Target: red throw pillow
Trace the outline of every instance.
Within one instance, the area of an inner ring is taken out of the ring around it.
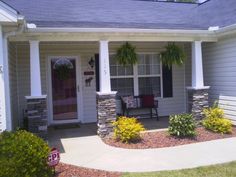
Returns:
[[[143,95],[142,98],[142,106],[145,107],[154,107],[154,96],[152,95]]]

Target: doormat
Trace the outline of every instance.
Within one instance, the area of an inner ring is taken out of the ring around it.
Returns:
[[[67,129],[76,128],[80,128],[80,124],[78,123],[72,123],[68,124],[64,124],[58,125],[53,125],[54,129]]]

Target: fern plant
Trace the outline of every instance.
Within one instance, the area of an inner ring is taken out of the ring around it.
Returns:
[[[165,47],[165,51],[161,52],[160,57],[163,65],[168,66],[169,68],[174,64],[175,64],[179,66],[180,66],[184,63],[186,56],[182,48],[177,45],[174,43],[170,43]]]
[[[124,66],[129,65],[133,65],[137,63],[138,59],[137,54],[135,50],[135,49],[136,48],[129,43],[127,42],[121,46],[117,51],[115,58],[119,64],[123,65]]]

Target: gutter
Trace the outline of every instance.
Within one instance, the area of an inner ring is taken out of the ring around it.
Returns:
[[[142,40],[151,41],[169,41],[173,40],[182,41],[192,41],[196,40],[205,41],[209,41],[213,42],[217,41],[216,35],[215,31],[203,30],[193,30],[171,29],[148,29],[126,28],[50,28],[38,27],[34,24],[27,24],[27,34],[22,38],[20,38],[14,40],[20,40],[24,41],[28,39],[28,37],[36,36],[36,38],[42,36],[48,36],[40,39],[43,41],[56,40],[52,36],[57,37],[58,41],[64,40],[64,36],[69,34],[71,35],[75,35],[79,34],[77,40],[93,41],[95,40],[106,39],[110,41],[118,41],[125,40],[120,36],[124,36],[126,40],[133,41],[138,41]],[[73,40],[78,41],[72,37],[68,40]],[[87,34],[88,38],[84,38]],[[93,35],[93,40],[91,39]]]
[[[45,28],[39,27],[39,28],[34,25],[31,24],[30,26],[35,26],[27,29],[28,32],[35,33],[56,33],[60,32],[65,33],[78,33],[76,32],[85,33],[118,33],[151,33],[174,34],[172,33],[181,34],[214,34],[214,32],[206,30],[178,30],[172,29],[174,30],[168,29],[146,29],[128,28]]]

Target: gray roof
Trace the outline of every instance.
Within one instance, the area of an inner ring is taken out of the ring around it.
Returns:
[[[19,11],[21,15],[25,16],[28,23],[34,23],[39,27],[69,27],[102,28],[134,28],[157,29],[206,29],[210,26],[225,26],[236,23],[236,0],[228,0],[224,2],[221,0],[211,0],[203,4],[181,3],[162,2],[130,0],[3,0],[3,1]]]

